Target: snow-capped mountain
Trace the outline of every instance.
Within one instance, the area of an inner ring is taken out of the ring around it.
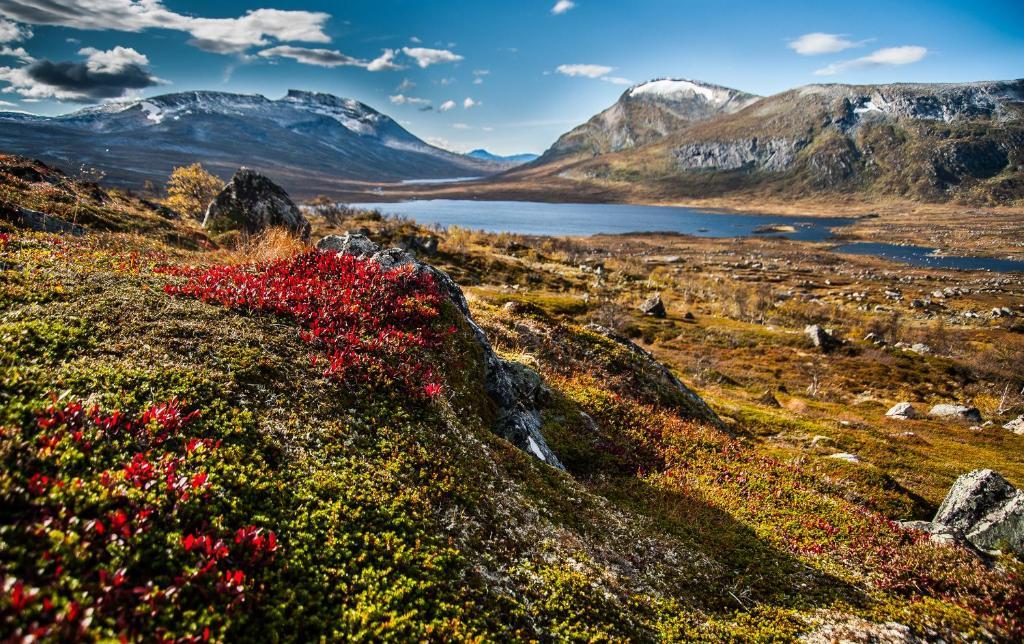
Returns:
[[[335,190],[339,181],[393,181],[487,175],[503,168],[496,164],[443,150],[419,139],[389,117],[356,100],[325,94],[293,90],[277,101],[262,96],[202,91],[184,92],[130,101],[109,103],[50,118],[0,112],[0,150],[32,156],[72,169],[84,164],[103,170],[109,183],[138,188],[147,180],[163,183],[173,167],[199,161],[218,174],[229,176],[242,164],[264,172],[299,196]]]
[[[620,97],[616,103],[558,139],[554,145],[542,155],[541,162],[577,155],[592,156],[627,149],[647,144],[713,117],[738,111],[756,102],[761,97],[734,89],[695,80],[666,78],[653,80],[630,87]]]

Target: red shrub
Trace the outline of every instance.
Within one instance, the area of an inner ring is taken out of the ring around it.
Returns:
[[[194,297],[233,308],[267,312],[294,319],[302,329],[301,338],[326,350],[325,374],[353,386],[368,384],[402,387],[409,394],[432,398],[442,392],[437,375],[427,362],[427,353],[440,347],[446,335],[454,333],[455,327],[439,329],[440,307],[444,299],[431,275],[408,266],[386,270],[375,262],[341,254],[313,250],[292,258],[246,266],[216,266],[204,269],[163,268],[160,272],[187,277],[186,283],[164,287],[169,294]]]

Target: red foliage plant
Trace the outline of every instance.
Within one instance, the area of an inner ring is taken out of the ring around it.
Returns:
[[[196,641],[217,635],[229,612],[260,587],[261,572],[274,558],[279,545],[275,532],[251,525],[229,530],[217,512],[215,499],[225,495],[210,471],[221,471],[220,440],[185,435],[200,414],[184,411],[182,402],[172,399],[135,416],[117,412],[105,413],[76,401],[60,405],[55,402],[24,428],[0,428],[0,449],[6,474],[0,475],[0,497],[5,508],[2,533],[5,546],[0,552],[0,626],[10,640],[60,640],[156,637],[163,640]],[[185,614],[202,616],[184,621]]]
[[[455,326],[442,327],[440,309],[445,298],[431,275],[410,265],[386,269],[373,261],[333,252],[312,250],[290,258],[250,265],[201,268],[162,267],[159,272],[187,278],[184,284],[171,284],[164,287],[168,294],[193,297],[232,308],[266,312],[294,319],[302,329],[301,338],[326,350],[325,374],[349,385],[367,384],[399,387],[417,397],[435,397],[443,391],[437,373],[429,364],[428,353],[441,347],[446,337],[456,331]]]

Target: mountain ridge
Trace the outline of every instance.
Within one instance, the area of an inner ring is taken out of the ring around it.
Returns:
[[[88,107],[66,114],[48,118],[0,111],[0,145],[6,150],[37,157],[70,169],[81,164],[103,170],[109,183],[124,187],[140,187],[146,181],[163,182],[173,167],[199,161],[218,174],[228,176],[243,163],[274,177],[289,191],[301,195],[330,191],[343,181],[394,181],[491,174],[504,167],[444,150],[420,140],[388,116],[357,100],[292,89],[281,99],[271,99],[259,94],[240,94],[212,91],[188,91]]]

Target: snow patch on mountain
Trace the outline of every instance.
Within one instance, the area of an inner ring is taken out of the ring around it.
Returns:
[[[645,96],[656,97],[663,100],[679,102],[697,97],[701,97],[708,103],[717,107],[725,106],[742,94],[735,90],[715,85],[701,83],[685,79],[657,79],[632,87],[628,92],[629,97]],[[757,96],[750,100],[744,100],[745,105],[757,101]]]

